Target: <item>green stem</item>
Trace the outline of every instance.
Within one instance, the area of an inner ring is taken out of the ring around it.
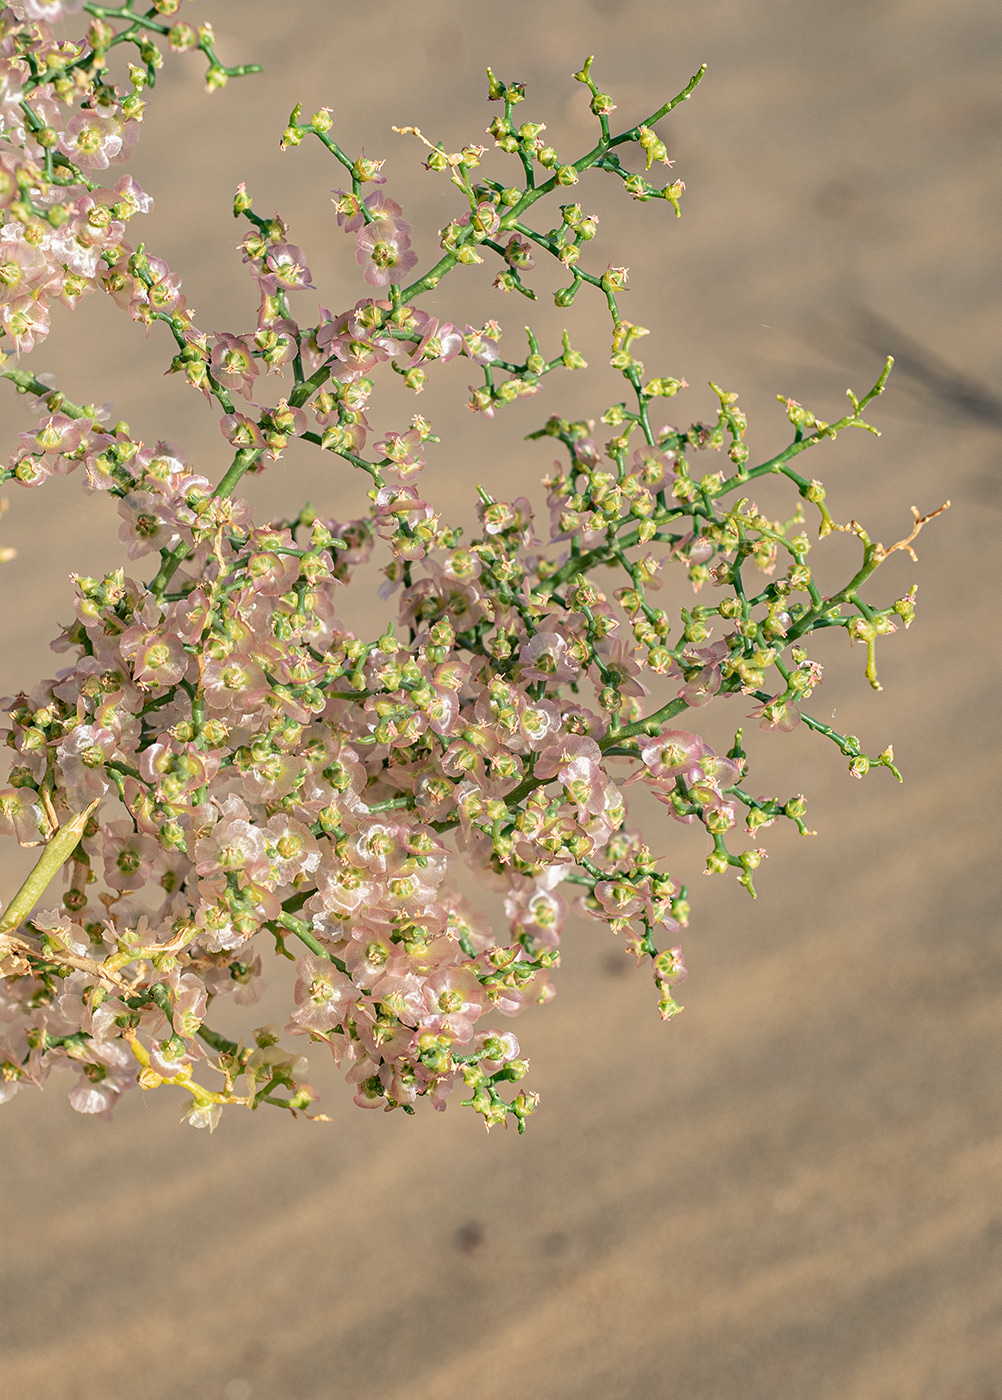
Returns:
[[[98,797],[85,809],[71,818],[51,837],[39,859],[0,919],[0,935],[8,933],[20,925],[29,914],[59,870],[72,855],[80,841],[90,817],[100,802]]]
[[[197,1036],[213,1049],[222,1054],[234,1055],[239,1051],[239,1045],[207,1027],[203,1024],[199,1028]]]
[[[230,496],[241,478],[261,456],[261,449],[243,448],[236,455],[233,462],[213,492],[216,497],[226,498]],[[170,580],[183,560],[192,552],[192,547],[183,541],[171,551],[163,556],[161,567],[150,585],[151,590],[157,599],[162,599]]]
[[[876,382],[864,397],[858,401],[853,397],[853,412],[832,424],[819,426],[818,430],[808,436],[796,440],[774,457],[754,468],[742,471],[724,481],[714,494],[716,498],[749,481],[770,473],[782,472],[786,463],[801,452],[828,438],[834,439],[837,432],[849,427],[862,427],[872,432],[877,431],[864,422],[860,415],[870,403],[884,392],[893,363],[893,357],[888,357]],[[785,471],[786,475],[802,489],[810,483],[792,471]]]
[[[60,412],[73,419],[88,417],[93,418],[96,411],[93,405],[85,407],[71,402],[59,391],[46,385],[34,375],[29,372],[17,369],[5,369],[0,372],[0,376],[9,380],[23,393],[31,393],[43,399],[51,412]]]
[[[345,963],[330,952],[323,946],[313,933],[311,925],[289,913],[283,911],[273,922],[277,923],[291,932],[312,952],[317,956],[324,958],[331,962],[343,973],[347,974],[347,967]]]
[[[422,277],[402,290],[400,294],[401,303],[406,304],[419,295],[435,287],[447,273],[453,269],[459,261],[455,254],[446,253],[432,269]]]
[[[607,146],[611,148],[628,141],[638,141],[641,126],[652,127],[679,104],[689,98],[702,79],[705,74],[707,65],[703,63],[684,89],[655,112],[643,122],[609,141]]]
[[[627,738],[642,734],[655,735],[665,722],[682,713],[687,707],[687,702],[681,698],[676,698],[651,715],[616,730],[600,742],[600,747],[607,749]]]
[[[876,556],[876,549],[872,545],[864,548],[864,563],[847,585],[828,598],[824,599],[788,630],[786,638],[787,644],[791,644],[814,628],[822,614],[845,603],[855,605],[863,616],[872,615],[872,610],[856,596],[857,590],[879,566],[881,559]]]

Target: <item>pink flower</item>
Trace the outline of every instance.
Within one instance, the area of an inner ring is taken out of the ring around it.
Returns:
[[[136,319],[145,321],[149,313],[144,310],[147,306],[156,311],[168,313],[183,310],[185,303],[180,290],[181,285],[180,278],[172,272],[165,260],[151,255],[147,259],[152,279],[149,288],[137,280],[130,308],[130,314]]]
[[[202,876],[231,871],[266,872],[268,864],[264,833],[244,816],[234,815],[219,821],[208,837],[196,841],[194,850],[197,873]]]
[[[74,452],[86,439],[93,425],[93,420],[89,418],[73,419],[62,413],[55,413],[44,420],[35,432],[26,432],[19,434],[19,439],[31,450],[53,455]]]
[[[622,695],[641,696],[649,693],[647,687],[637,679],[640,673],[640,667],[624,642],[618,639],[605,638],[596,648],[596,656],[601,659],[602,683],[616,688]]]
[[[120,1041],[97,1042],[91,1039],[81,1050],[82,1063],[78,1064],[80,1077],[69,1093],[69,1102],[76,1111],[110,1120],[113,1109],[124,1091],[136,1084],[135,1062],[126,1046]]]
[[[216,335],[210,361],[210,367],[213,377],[224,387],[250,400],[254,381],[260,373],[247,339],[228,334]]]
[[[505,902],[505,911],[510,921],[511,933],[517,938],[527,933],[537,945],[553,947],[559,944],[566,913],[566,905],[563,899],[552,890],[540,886],[540,882],[536,882],[515,893],[509,894]]]
[[[20,0],[10,6],[20,18],[31,20],[40,20],[52,23],[56,22],[68,15],[79,13],[85,0]]]
[[[709,704],[720,688],[722,681],[720,669],[715,665],[710,665],[701,669],[696,677],[681,687],[678,693],[678,698],[683,699],[689,708],[697,708]]]
[[[719,792],[737,783],[744,772],[744,762],[717,755],[707,748],[698,764],[706,779]]]
[[[506,746],[523,753],[526,749],[537,751],[544,749],[562,729],[563,722],[560,710],[553,702],[547,700],[529,701],[519,700],[517,707],[517,725],[504,741]]]
[[[593,738],[581,735],[564,735],[554,742],[549,743],[540,751],[534,770],[534,775],[539,778],[548,779],[558,775],[563,780],[564,774],[572,771],[571,765],[580,759],[584,759],[596,765],[600,764],[602,756],[600,748]]]
[[[278,885],[291,884],[298,876],[312,874],[319,864],[321,856],[319,845],[309,829],[284,812],[271,817],[264,829],[267,852],[274,881]]]
[[[106,824],[101,830],[101,839],[105,878],[110,888],[122,891],[143,889],[151,874],[154,860],[159,850],[159,844],[153,837],[136,832],[131,821],[121,820]]]
[[[95,796],[105,793],[109,785],[103,774],[104,763],[116,752],[117,736],[109,730],[98,726],[84,724],[77,727],[59,742],[56,750],[61,776],[67,790],[84,806]]]
[[[643,902],[634,885],[628,881],[598,881],[594,888],[594,897],[609,918],[627,919],[642,907]]]
[[[292,1014],[290,1029],[296,1028],[292,1033],[304,1033],[312,1031],[322,1034],[341,1024],[359,995],[355,985],[327,959],[309,954],[296,961],[297,980],[295,990],[296,1007]]]
[[[372,286],[383,286],[400,280],[401,276],[417,264],[417,254],[410,250],[410,225],[403,221],[395,221],[384,217],[376,219],[356,233],[356,262],[362,267],[365,280]]]
[[[106,169],[110,164],[124,161],[138,138],[138,124],[133,121],[122,122],[118,118],[87,109],[71,119],[59,138],[59,149],[83,169]]]
[[[315,876],[318,892],[306,907],[316,916],[330,914],[340,918],[346,918],[365,909],[374,907],[378,899],[379,883],[364,870],[348,866],[335,865],[334,860],[321,861]]]
[[[463,336],[463,344],[467,356],[479,365],[488,365],[498,359],[500,353],[498,343],[500,328],[496,322],[489,322],[481,331],[467,324]]]
[[[259,277],[260,287],[270,295],[274,295],[278,290],[289,291],[308,289],[312,287],[310,270],[305,264],[303,251],[292,244],[280,244],[269,249],[264,260],[266,273]]]
[[[422,335],[407,363],[409,367],[432,361],[448,361],[456,357],[463,348],[463,338],[459,331],[450,323],[442,322],[423,313],[417,313],[416,323]]]
[[[393,470],[401,481],[409,480],[418,475],[425,465],[421,451],[422,442],[420,432],[413,428],[404,433],[388,431],[382,440],[375,444],[375,448],[390,460]]]
[[[696,768],[706,749],[702,739],[689,731],[679,730],[668,730],[659,735],[641,737],[638,743],[642,759],[651,777],[660,783],[671,780],[670,786],[674,786],[674,779],[681,774],[688,774]]]
[[[567,799],[575,805],[578,820],[584,822],[590,816],[597,815],[605,811],[607,782],[598,763],[582,757],[574,760],[561,770],[561,780]]]
[[[150,1046],[150,1067],[165,1079],[169,1081],[192,1065],[192,1057],[178,1036],[171,1035],[161,1039],[154,1039]]]
[[[375,304],[363,300],[358,303],[353,311],[347,311],[320,325],[317,332],[317,345],[327,356],[341,363],[331,366],[332,377],[343,382],[351,382],[370,371],[376,364],[387,359],[396,343],[383,332],[374,332],[363,323],[362,313]]]
[[[132,662],[133,678],[138,686],[175,686],[188,669],[189,658],[181,639],[170,631],[149,630],[144,627],[131,627],[123,635],[119,647],[122,657]]]
[[[158,799],[173,804],[182,802],[214,777],[219,767],[220,759],[218,754],[198,752],[193,745],[185,745],[165,734],[141,752],[139,764],[140,773],[147,783],[154,785]]]
[[[14,302],[0,306],[0,322],[13,342],[17,353],[30,353],[38,342],[46,338],[50,329],[50,313],[44,300],[25,295]]]
[[[143,213],[150,212],[154,206],[153,197],[146,193],[132,175],[126,174],[119,178],[114,188],[117,204],[126,206],[126,211],[121,217],[128,217],[130,213],[138,212]]]
[[[532,251],[532,244],[517,233],[512,233],[505,248],[505,257],[511,266],[520,270],[529,271],[536,265]]]
[[[579,668],[568,652],[567,640],[560,632],[540,630],[521,647],[520,654],[523,675],[526,679],[547,682],[553,684],[572,683],[579,673]]]
[[[42,839],[42,832],[49,826],[40,803],[36,800],[39,794],[32,788],[8,788],[0,790],[0,835],[7,837],[14,836],[21,845],[38,845]]]
[[[39,288],[50,277],[50,269],[42,250],[26,241],[19,225],[13,224],[4,227],[0,235],[0,303],[5,305],[18,303],[35,288]]]
[[[203,668],[203,686],[207,704],[213,710],[221,714],[231,710],[246,714],[259,708],[268,692],[268,682],[262,667],[248,655],[235,651],[224,659],[208,661]]]
[[[338,224],[348,233],[354,233],[363,227],[365,221],[357,198],[340,190],[332,191],[336,208]],[[381,218],[402,222],[402,209],[398,204],[380,191],[376,191],[366,197],[363,202],[370,214],[377,220]],[[386,177],[379,177],[379,183],[383,182]]]
[[[783,701],[777,698],[755,707],[749,717],[760,717],[759,728],[766,731],[778,729],[783,732],[792,732],[799,726],[802,717],[799,707],[789,701]]]
[[[473,971],[465,967],[452,966],[440,968],[429,977],[423,988],[423,1006],[420,1016],[420,1024],[426,1029],[432,1029],[450,1036],[461,1044],[467,1044],[473,1037],[473,1025],[485,1009],[486,995],[483,987]]]
[[[252,448],[263,450],[268,446],[259,425],[251,418],[241,413],[225,414],[219,422],[220,431],[227,441],[240,448]]]
[[[174,513],[162,498],[146,491],[129,492],[118,504],[118,513],[124,520],[119,530],[119,539],[127,548],[128,557],[133,560],[156,550],[172,548],[180,537]]]
[[[204,1018],[207,1005],[207,990],[201,979],[193,973],[182,973],[176,967],[170,974],[168,980],[172,1004],[171,1026],[175,1034],[190,1042],[196,1034]]]

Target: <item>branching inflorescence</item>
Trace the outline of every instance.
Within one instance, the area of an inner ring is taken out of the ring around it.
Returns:
[[[108,1115],[125,1088],[171,1085],[185,1092],[189,1123],[212,1126],[226,1103],[310,1110],[306,1060],[269,1024],[236,1043],[211,1028],[212,1004],[225,996],[248,1008],[258,1000],[266,951],[295,961],[295,1003],[286,1032],[328,1044],[363,1107],[443,1106],[456,1084],[488,1125],[525,1120],[536,1104],[516,1037],[494,1021],[548,998],[568,906],[606,923],[652,971],[666,1019],[685,968],[676,938],[688,915],[687,892],[626,818],[631,785],[641,785],[680,823],[705,829],[710,873],[734,870],[748,891],[765,851],[745,844],[781,817],[805,832],[805,802],[752,796],[740,736],[720,755],[694,729],[694,712],[727,695],[749,697],[762,728],[807,726],[833,739],[858,777],[875,764],[896,772],[890,747],[874,759],[804,709],[822,676],[804,644],[817,629],[839,627],[865,646],[874,687],[876,638],[912,621],[915,590],[880,608],[860,592],[890,550],[831,518],[821,484],[794,469],[802,452],[864,421],[891,368],[833,424],[784,399],[794,438],[778,455],[752,466],[736,396],[719,388],[715,423],[655,428],[651,410],[686,387],[683,379],[647,376],[634,348],[646,331],[619,311],[627,269],[592,262],[598,221],[576,199],[588,171],[611,173],[634,200],[680,203],[683,183],[651,184],[652,167],[672,164],[655,126],[694,91],[703,71],[645,121],[613,135],[613,102],[581,68],[599,134],[587,154],[569,161],[545,143],[542,123],[519,120],[525,89],[489,74],[493,140],[511,183],[487,177],[484,145],[450,152],[423,137],[428,167],[456,186],[457,213],[440,233],[441,257],[422,274],[400,206],[382,191],[381,161],[347,155],[333,139],[331,111],[292,114],[283,145],[318,139],[345,171],[333,202],[369,292],[350,309],[301,323],[293,308],[312,276],[280,217],[262,218],[241,186],[233,210],[244,223],[243,257],[261,293],[255,330],[208,334],[195,325],[175,273],[127,235],[152,200],[129,175],[104,183],[132,146],[165,46],[205,54],[210,88],[241,72],[218,62],[210,28],[177,20],[178,0],[157,0],[150,8],[32,0],[0,9],[0,312],[4,377],[39,403],[40,424],[21,436],[4,478],[27,487],[77,470],[85,490],[115,500],[128,559],[155,562],[148,584],[115,567],[101,579],[76,576],[75,620],[53,645],[70,663],[55,677],[7,701],[12,768],[0,796],[0,829],[43,855],[0,921],[0,1100],[62,1065],[78,1071],[70,1099],[79,1111]],[[546,483],[549,518],[480,489],[477,538],[444,524],[418,484],[433,429],[420,414],[392,429],[373,422],[376,375],[394,372],[416,394],[441,364],[462,357],[476,370],[469,407],[482,415],[537,392],[550,372],[585,368],[569,337],[548,357],[530,330],[524,360],[502,358],[499,327],[444,324],[418,302],[457,267],[497,260],[496,288],[535,300],[534,263],[547,255],[562,269],[556,305],[569,308],[584,285],[605,299],[624,396],[593,424],[551,417],[537,433],[564,452]],[[50,306],[98,291],[174,342],[172,368],[219,409],[230,462],[215,484],[166,442],[147,445],[22,367],[50,327]],[[298,437],[363,473],[365,513],[339,522],[308,506],[261,526],[236,490]],[[357,636],[338,619],[338,594],[375,554],[396,616],[374,640]],[[837,593],[823,597],[812,576],[804,508],[818,512],[821,534],[851,530],[862,548],[856,573]],[[680,621],[653,600],[665,564],[681,565],[694,591],[712,583],[721,601],[682,607]],[[460,895],[451,872],[458,859],[504,896],[504,935]],[[770,520],[751,499],[757,479],[785,476],[800,497],[792,521]],[[57,41],[47,22],[83,10],[92,20],[81,42]],[[135,50],[127,91],[110,81],[108,55],[123,45]],[[38,903],[57,872],[67,881],[60,905]],[[700,470],[708,448],[727,465]]]

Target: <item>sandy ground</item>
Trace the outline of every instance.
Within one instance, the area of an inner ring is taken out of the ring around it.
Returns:
[[[685,1016],[661,1027],[649,983],[593,925],[569,932],[556,1002],[518,1025],[543,1105],[525,1138],[484,1132],[472,1115],[364,1115],[330,1074],[324,1080],[326,1127],[231,1112],[212,1139],[179,1127],[176,1098],[132,1095],[112,1126],[73,1115],[57,1085],[4,1107],[0,1145],[0,1393],[15,1400],[593,1400],[996,1400],[1002,1395],[1002,1125],[997,832],[1000,437],[999,125],[1002,22],[989,0],[705,0],[701,5],[543,1],[502,7],[206,0],[224,55],[267,62],[267,74],[209,100],[179,62],[166,71],[136,167],[160,201],[144,236],[180,273],[206,327],[244,330],[254,311],[227,205],[238,179],[287,216],[331,307],[360,295],[326,197],[337,173],[317,149],[278,155],[275,140],[294,101],[331,104],[344,146],[381,156],[428,252],[449,200],[390,124],[412,122],[452,146],[484,129],[483,67],[529,82],[527,112],[546,120],[557,148],[586,148],[581,91],[568,76],[590,52],[625,121],[639,118],[709,62],[702,90],[665,127],[686,193],[682,221],[645,209],[629,231],[615,228],[616,200],[595,189],[608,259],[632,266],[631,318],[652,327],[647,365],[689,379],[688,416],[710,413],[709,377],[742,393],[757,459],[784,441],[780,390],[835,418],[846,387],[867,388],[888,349],[904,361],[876,415],[884,437],[842,437],[813,458],[837,516],[859,515],[880,539],[898,538],[911,506],[955,505],[922,539],[918,566],[896,555],[883,592],[920,583],[919,623],[883,646],[882,695],[865,690],[860,653],[831,648],[820,704],[875,751],[893,739],[906,786],[879,772],[857,785],[823,741],[777,735],[758,747],[757,789],[809,793],[817,841],[776,838],[755,905],[729,882],[699,879],[699,844],[680,828],[656,829],[656,841],[695,877]],[[22,551],[3,576],[7,601],[0,679],[5,692],[51,671],[45,640],[68,614],[67,572],[116,564],[115,530],[69,481],[15,496],[3,531]],[[163,371],[165,347],[94,301],[67,318],[37,360],[78,400],[111,398],[139,432],[181,440],[200,469],[219,474],[213,415]],[[550,459],[520,441],[548,412],[596,413],[609,399],[568,379],[489,426],[463,415],[461,374],[433,418],[443,437],[435,498],[463,510],[477,479],[531,489]],[[254,489],[264,511],[289,495],[349,514],[359,483],[293,453]],[[601,362],[598,321],[539,313]],[[474,288],[470,319],[496,312],[516,336],[526,309]],[[0,400],[7,443],[27,416],[13,397]]]

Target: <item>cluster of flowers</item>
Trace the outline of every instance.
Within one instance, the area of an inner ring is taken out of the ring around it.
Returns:
[[[159,61],[154,37],[203,49],[215,74],[210,32],[178,40],[176,0],[160,0],[149,18],[94,21],[86,43],[56,47],[46,26],[0,10],[7,59],[3,133],[16,192],[2,231],[3,326],[14,349],[26,354],[45,321],[45,297],[104,288],[136,321],[165,324],[177,350],[171,367],[222,410],[221,436],[236,450],[215,486],[188,465],[180,449],[141,442],[14,364],[1,371],[47,411],[22,435],[4,476],[24,487],[79,470],[85,490],[115,498],[130,561],[155,555],[158,569],[147,585],[121,569],[76,581],[75,619],[54,645],[70,665],[8,704],[13,764],[0,795],[0,834],[45,847],[35,871],[0,919],[0,1100],[67,1065],[78,1072],[70,1097],[75,1108],[107,1116],[126,1088],[179,1086],[189,1096],[188,1121],[212,1127],[227,1102],[308,1110],[314,1099],[305,1058],[282,1045],[277,1027],[258,1027],[245,1043],[227,1039],[206,1023],[213,1001],[252,1007],[267,946],[296,962],[289,1035],[325,1042],[355,1088],[355,1103],[411,1111],[420,1099],[442,1109],[457,1083],[489,1127],[513,1119],[521,1131],[537,1097],[519,1085],[528,1069],[515,1036],[490,1022],[552,997],[551,974],[569,907],[607,924],[652,971],[663,1017],[678,1011],[673,990],[686,973],[676,937],[688,918],[686,891],[626,820],[633,785],[646,789],[681,824],[699,824],[710,838],[710,873],[734,869],[751,893],[761,847],[731,851],[741,825],[752,838],[782,816],[805,830],[803,801],[752,796],[739,735],[726,755],[678,719],[726,695],[745,695],[763,728],[791,729],[802,722],[834,740],[860,777],[873,762],[894,769],[890,749],[873,760],[802,708],[822,677],[801,641],[818,626],[844,628],[867,647],[871,683],[875,639],[913,616],[912,594],[880,610],[861,600],[859,588],[889,553],[855,523],[837,527],[824,505],[824,490],[790,465],[796,454],[852,425],[882,389],[889,366],[851,414],[827,425],[787,400],[794,442],[752,468],[735,396],[720,390],[716,424],[653,429],[651,405],[686,386],[677,378],[646,379],[633,342],[645,332],[619,315],[625,268],[588,272],[578,260],[598,220],[574,204],[561,206],[561,226],[544,233],[528,221],[536,200],[574,185],[592,167],[616,174],[634,199],[680,200],[681,182],[657,189],[645,178],[655,160],[671,164],[653,126],[692,91],[700,75],[645,122],[617,136],[608,127],[614,103],[580,72],[600,127],[597,147],[575,163],[543,144],[541,124],[515,121],[524,90],[490,76],[490,98],[505,104],[490,129],[498,149],[519,159],[517,186],[474,176],[486,149],[478,144],[453,154],[429,145],[428,169],[449,173],[464,211],[440,232],[441,256],[428,273],[403,286],[418,264],[410,227],[381,185],[380,163],[337,147],[326,108],[284,132],[287,147],[318,137],[351,177],[334,206],[368,285],[384,294],[302,321],[291,313],[292,295],[313,288],[305,257],[279,217],[265,219],[242,186],[234,211],[248,220],[243,256],[260,292],[257,326],[252,332],[205,334],[193,324],[178,279],[162,259],[134,250],[121,238],[147,198],[129,177],[97,196],[85,173],[125,156],[138,113],[103,83],[103,53],[111,42],[134,42],[147,70],[132,69],[137,91]],[[522,280],[544,250],[573,280],[555,294],[568,307],[585,282],[605,296],[612,318],[612,359],[636,405],[615,404],[601,417],[610,434],[552,417],[535,436],[559,442],[566,453],[547,480],[549,518],[480,489],[480,533],[464,543],[417,485],[431,424],[416,414],[406,428],[377,429],[370,402],[380,365],[420,393],[431,370],[459,357],[483,371],[469,406],[486,415],[528,393],[552,370],[585,364],[565,334],[561,351],[550,359],[530,332],[527,358],[503,360],[499,325],[444,324],[415,303],[457,266],[497,255],[499,290],[536,295]],[[357,520],[337,521],[310,509],[258,526],[234,490],[298,437],[366,474],[367,509]],[[863,562],[838,594],[821,596],[799,510],[790,524],[770,520],[749,500],[746,483],[782,473],[816,507],[823,533],[850,528],[860,538]],[[396,618],[372,641],[357,636],[338,616],[338,595],[376,551],[383,556],[383,598],[397,596]],[[668,562],[680,563],[697,592],[708,581],[724,591],[720,603],[682,608],[680,625],[652,603]],[[501,893],[508,927],[500,934],[461,894],[454,873],[457,860]],[[696,475],[693,455],[725,448],[730,468]],[[61,907],[35,907],[57,869],[68,877]],[[627,142],[646,157],[645,175],[630,172],[614,153]],[[600,566],[619,577],[611,590],[591,576]],[[268,376],[284,379],[282,396],[265,397]],[[84,109],[60,127],[60,103]]]
[[[127,222],[138,212],[147,212],[153,202],[130,176],[120,179],[112,190],[101,186],[101,173],[126,161],[136,141],[146,105],[140,94],[150,84],[163,59],[150,34],[161,33],[173,49],[201,48],[210,60],[210,82],[217,85],[239,69],[223,69],[214,58],[211,27],[156,22],[156,11],[170,14],[179,7],[173,0],[161,0],[139,32],[135,23],[119,33],[103,18],[95,18],[84,41],[58,40],[49,23],[81,10],[80,0],[31,0],[25,4],[0,8],[0,210],[5,221],[0,236],[0,324],[19,354],[29,352],[50,332],[50,303],[55,298],[71,309],[80,298],[96,290],[113,265],[133,251],[123,238]],[[130,67],[131,90],[123,93],[106,79],[107,51],[132,30],[140,63]]]

